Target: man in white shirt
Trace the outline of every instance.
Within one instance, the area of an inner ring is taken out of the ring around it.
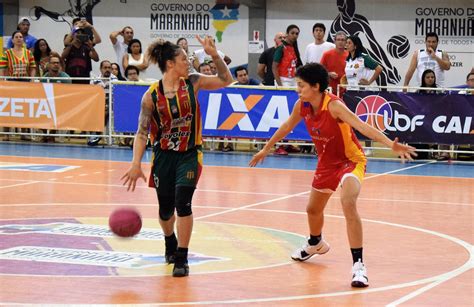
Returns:
[[[313,35],[315,39],[315,42],[310,44],[306,47],[303,59],[303,64],[314,63],[319,63],[324,52],[331,49],[335,48],[335,45],[333,43],[327,42],[324,39],[326,29],[324,24],[320,23],[313,24]]]
[[[130,26],[126,26],[121,30],[112,32],[109,37],[113,45],[113,47],[117,57],[116,63],[118,63],[122,76],[125,72],[122,63],[123,57],[127,52],[129,42],[134,38],[134,30]],[[118,40],[118,36],[123,36],[123,41]]]
[[[450,69],[451,65],[448,54],[441,50],[437,49],[439,40],[437,34],[433,32],[426,33],[425,43],[426,47],[425,49],[416,50],[413,55],[404,81],[404,86],[408,86],[416,69],[417,71],[417,86],[421,86],[421,76],[426,69],[432,69],[435,73],[437,87],[445,87],[445,82],[444,72]]]

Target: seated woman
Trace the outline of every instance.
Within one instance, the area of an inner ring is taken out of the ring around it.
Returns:
[[[421,88],[427,88],[425,89],[419,89],[417,93],[428,94],[439,94],[443,92],[440,90],[436,90],[437,86],[436,81],[436,76],[434,70],[428,69],[423,72],[421,80]],[[450,159],[450,154],[447,152],[440,152],[432,156],[438,160],[446,160]],[[416,149],[428,149],[433,148],[433,145],[427,144],[416,144]],[[428,152],[419,152],[418,157],[420,159],[429,158]],[[438,150],[449,150],[451,146],[447,145],[438,145]]]

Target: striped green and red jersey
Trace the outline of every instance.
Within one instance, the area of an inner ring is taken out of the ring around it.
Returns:
[[[151,85],[147,92],[151,94],[154,106],[150,132],[152,144],[159,147],[163,150],[171,150],[183,152],[198,146],[202,145],[202,128],[200,108],[195,94],[193,85],[189,79],[181,78],[179,87],[176,95],[172,98],[166,98],[163,92],[162,80]]]
[[[366,158],[362,148],[351,126],[341,120],[333,118],[329,110],[329,104],[334,101],[340,100],[337,96],[328,93],[324,93],[318,111],[314,112],[309,102],[301,102],[300,114],[304,119],[305,125],[312,140],[315,145],[318,156],[318,168],[329,167],[333,167],[338,165],[343,162],[366,163]]]
[[[23,47],[22,57],[20,58],[15,55],[12,49],[7,49],[4,53],[2,57],[0,57],[0,69],[7,69],[7,75],[13,77],[29,77],[29,68],[36,67],[36,63],[34,59],[33,55],[31,51]]]

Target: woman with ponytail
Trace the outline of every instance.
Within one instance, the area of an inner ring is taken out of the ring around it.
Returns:
[[[189,62],[186,52],[179,46],[168,41],[160,40],[155,41],[148,47],[147,54],[150,63],[158,65],[163,75],[162,79],[152,84],[142,99],[138,127],[133,146],[133,158],[132,165],[122,178],[128,190],[134,191],[138,179],[147,180],[141,167],[141,161],[145,151],[149,131],[153,147],[153,158],[149,185],[156,189],[159,205],[159,221],[165,236],[165,260],[169,263],[174,263],[173,277],[183,277],[189,274],[187,254],[193,226],[193,218],[191,206],[193,194],[201,172],[202,164],[202,131],[200,107],[197,98],[199,89],[213,90],[221,88],[231,84],[233,80],[232,76],[226,65],[219,55],[212,39],[208,37],[202,39],[197,36],[198,40],[217,66],[218,72],[216,76],[208,76],[197,73],[189,74]],[[176,220],[178,237],[173,228]]]
[[[277,85],[287,87],[296,87],[295,73],[298,67],[302,66],[302,63],[298,46],[297,41],[300,31],[299,27],[292,24],[287,27],[286,32],[286,38],[282,42],[282,44],[275,49],[274,57],[272,67],[272,69]]]

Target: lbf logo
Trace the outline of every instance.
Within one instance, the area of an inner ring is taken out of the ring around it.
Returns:
[[[244,100],[243,95],[234,93],[209,93],[208,104],[204,126],[204,130],[223,130],[230,131],[237,127],[239,131],[260,132],[267,132],[272,128],[278,128],[290,115],[287,97],[278,95],[256,95],[254,94],[248,95]],[[264,111],[263,106],[265,101],[264,97],[270,97]]]
[[[356,108],[355,112],[358,117],[363,121],[376,128],[383,132],[387,129],[385,122],[391,123],[393,114],[391,105],[386,99],[380,96],[375,95],[371,95],[361,99]],[[384,112],[387,117],[387,121],[384,120]]]
[[[369,95],[360,100],[356,107],[355,113],[361,120],[378,129],[383,132],[387,131],[400,131],[402,132],[410,130],[412,132],[415,130],[416,126],[422,126],[425,115],[416,115],[412,117],[408,115],[400,113],[398,110],[393,110],[391,105],[400,105],[397,103],[392,101],[388,101],[383,97],[375,95]]]

